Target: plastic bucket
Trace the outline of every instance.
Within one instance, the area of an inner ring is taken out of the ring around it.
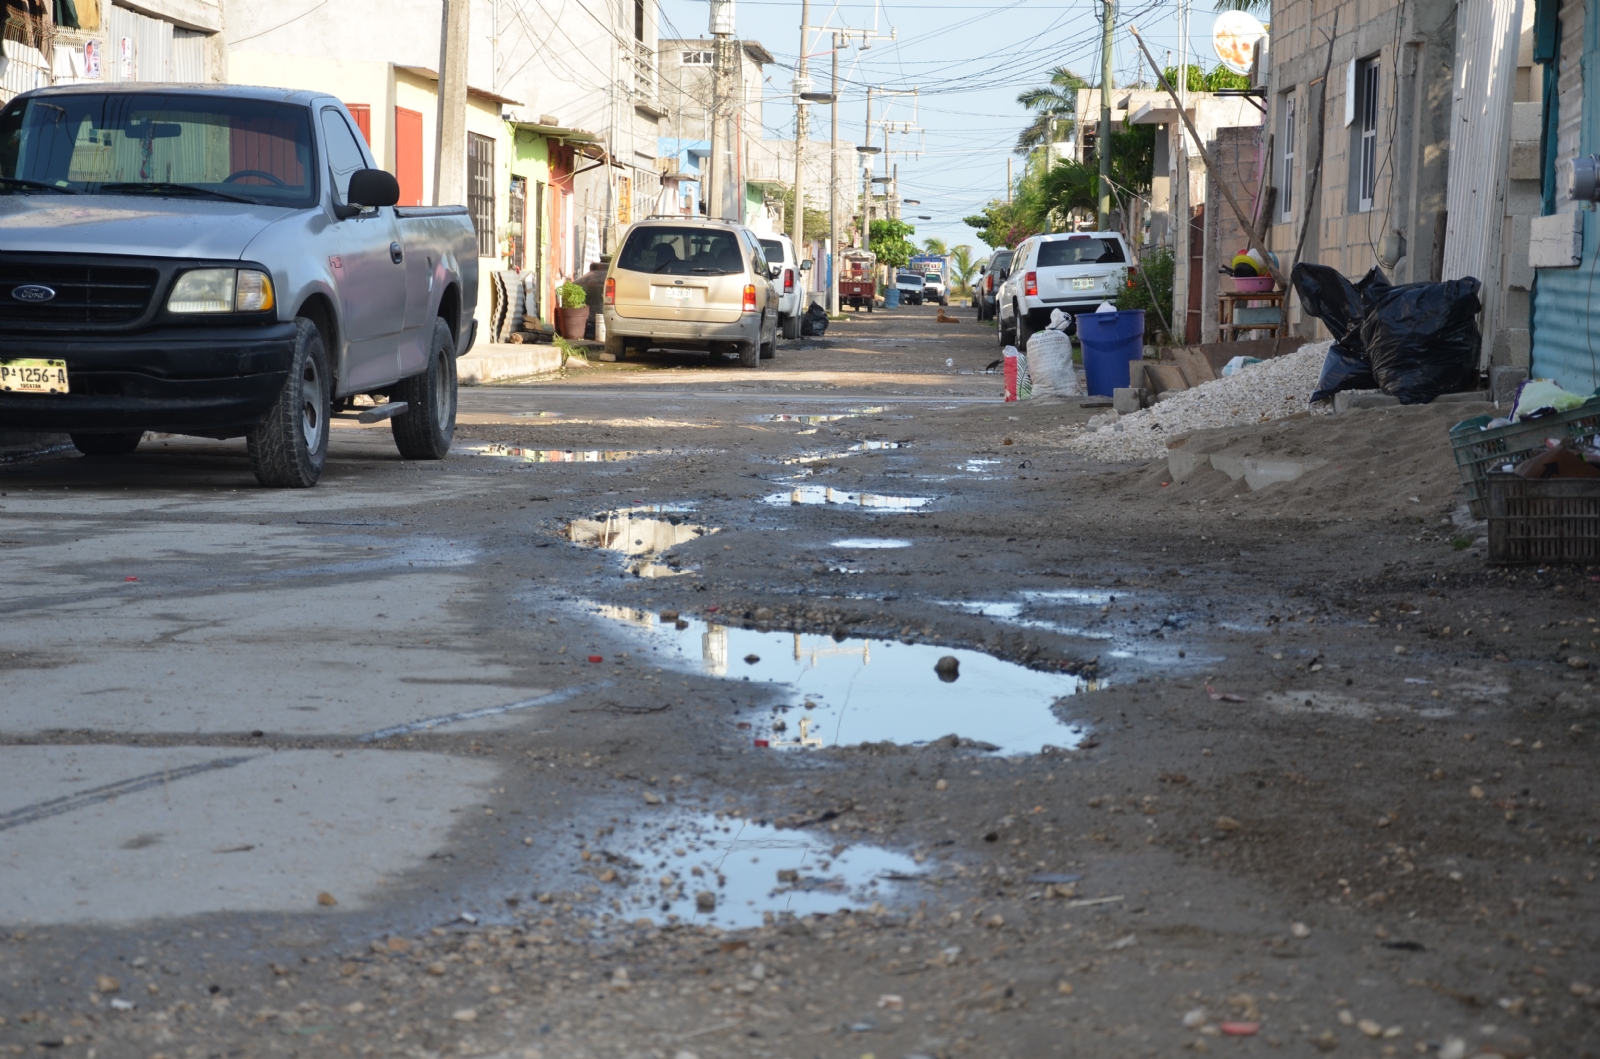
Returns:
[[[886,309],[893,309],[899,307],[901,294],[900,290],[896,287],[891,286],[885,290],[884,299]]]
[[[1090,395],[1111,397],[1114,389],[1129,387],[1129,362],[1142,358],[1144,333],[1144,310],[1125,310],[1112,313],[1084,313],[1076,316],[1078,335],[1082,348],[1087,390]]]

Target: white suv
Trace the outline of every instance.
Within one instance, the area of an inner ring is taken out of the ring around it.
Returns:
[[[1090,312],[1117,294],[1124,271],[1134,277],[1137,266],[1124,239],[1118,232],[1082,232],[1035,235],[1024,241],[1015,251],[1009,274],[996,295],[999,342],[1025,348],[1029,337],[1049,324],[1051,310],[1059,308],[1071,314]]]
[[[798,262],[792,241],[787,235],[780,235],[758,237],[768,264],[782,268],[774,283],[779,292],[778,325],[783,338],[792,340],[800,338],[800,320],[806,309],[806,278],[802,273],[811,269],[811,261]]]

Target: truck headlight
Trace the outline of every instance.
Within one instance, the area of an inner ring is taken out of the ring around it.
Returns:
[[[197,269],[184,273],[175,285],[167,304],[167,310],[176,314],[269,311],[275,304],[271,280],[265,273],[253,270],[217,269]]]

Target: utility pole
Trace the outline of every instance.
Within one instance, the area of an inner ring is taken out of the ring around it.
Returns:
[[[864,250],[870,250],[870,228],[872,208],[872,193],[871,178],[873,167],[870,153],[866,158],[864,170],[863,220],[862,245]],[[868,86],[867,93],[865,130],[863,144],[870,147],[871,142],[873,86]]]
[[[733,53],[734,13],[733,0],[710,0],[710,29],[714,40],[713,61],[713,83],[711,116],[709,170],[706,176],[707,216],[722,219],[726,214],[725,199],[728,195],[728,175],[723,161],[728,149],[728,132],[726,125],[729,92],[728,81]]]
[[[839,82],[839,53],[842,43],[839,33],[834,33],[832,39],[833,47],[831,61],[832,71],[830,91],[834,99],[830,107],[831,141],[830,228],[829,289],[828,311],[832,314],[840,313],[838,264],[839,250],[838,197],[839,191],[838,156],[839,143],[838,104]]]
[[[440,62],[437,101],[433,194],[433,205],[458,205],[466,202],[466,137],[467,67],[470,26],[470,0],[442,0],[440,43]]]
[[[1113,44],[1116,8],[1114,0],[1101,0],[1104,11],[1102,45],[1101,102],[1100,131],[1097,145],[1099,158],[1099,192],[1097,224],[1100,231],[1108,230],[1110,224],[1111,204],[1111,140],[1112,136],[1111,95],[1114,87],[1113,72]]]
[[[1012,158],[1009,153],[1006,158],[1007,164],[1007,177],[1006,200],[1007,205],[1010,205],[1012,201],[1012,185],[1013,179]]]
[[[802,0],[802,15],[800,29],[800,50],[794,83],[796,118],[794,204],[791,228],[791,238],[797,257],[803,256],[804,226],[804,150],[808,133],[808,108],[802,95],[811,91],[808,74],[807,35],[809,24],[809,0]]]

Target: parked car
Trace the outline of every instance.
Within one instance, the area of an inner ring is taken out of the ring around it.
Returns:
[[[900,294],[900,300],[902,304],[922,304],[924,297],[924,280],[921,274],[903,270],[897,270],[895,285]]]
[[[26,92],[0,107],[0,367],[0,421],[9,429],[67,432],[86,456],[130,454],[147,430],[247,440],[252,470],[266,487],[312,487],[325,469],[332,414],[354,415],[353,398],[370,394],[379,406],[359,413],[367,422],[389,418],[396,447],[408,459],[443,459],[454,437],[457,393],[456,360],[475,340],[479,250],[466,208],[397,208],[399,184],[375,162],[348,111],[337,99],[317,92],[215,85],[201,87],[81,84]]]
[[[942,274],[931,272],[923,275],[923,284],[922,299],[943,306],[948,306],[948,299]]]
[[[1048,324],[1052,310],[1058,308],[1070,313],[1092,312],[1104,301],[1116,296],[1123,271],[1133,272],[1132,255],[1118,232],[1084,232],[1036,235],[1022,242],[1014,253],[1008,276],[1001,285],[997,298],[999,343],[1025,348],[1028,337]]]
[[[873,310],[876,297],[876,258],[870,251],[850,248],[841,252],[840,295],[840,306],[848,304],[858,311],[864,306],[870,314]]]
[[[769,265],[781,267],[783,271],[778,282],[780,293],[778,316],[779,329],[785,339],[798,339],[800,335],[800,321],[807,307],[806,280],[804,273],[812,269],[812,261],[798,261],[791,238],[782,234],[759,239]]]
[[[659,348],[705,351],[713,356],[735,354],[744,366],[753,368],[775,355],[782,266],[769,263],[759,239],[748,227],[729,221],[674,216],[648,218],[629,227],[611,264],[604,291],[606,352],[620,362],[630,352]]]
[[[987,264],[980,267],[980,275],[974,286],[974,300],[979,320],[995,319],[996,299],[999,284],[1005,280],[1013,253],[1012,249],[1001,249],[994,253]]]

